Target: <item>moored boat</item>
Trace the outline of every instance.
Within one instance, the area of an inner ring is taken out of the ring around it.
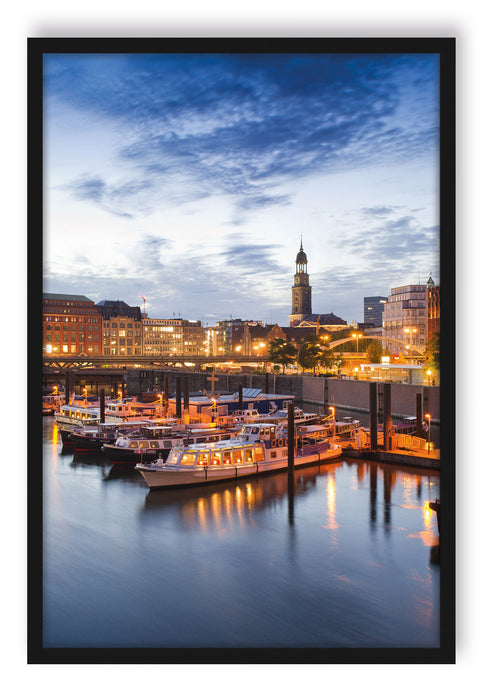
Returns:
[[[98,404],[94,403],[88,404],[71,403],[60,406],[58,411],[55,412],[55,418],[58,425],[66,427],[80,425],[97,425],[100,421],[100,410]]]
[[[201,443],[194,445],[185,445],[172,448],[166,461],[160,459],[148,464],[141,462],[135,467],[143,477],[150,489],[178,487],[235,479],[246,476],[284,470],[288,468],[288,440],[286,431],[275,425],[266,423],[245,424],[238,436],[226,441],[220,441],[215,444]],[[324,426],[314,426],[316,429],[312,438],[308,432],[304,437],[297,435],[294,459],[294,467],[299,468],[340,458],[343,450],[330,436],[319,437],[318,433],[328,433],[328,428]]]
[[[91,453],[100,452],[103,444],[114,444],[119,437],[136,430],[149,424],[149,422],[135,423],[127,423],[120,422],[116,423],[105,423],[94,426],[77,427],[70,431],[68,436],[62,435],[63,445],[72,444],[75,453]]]
[[[169,426],[149,426],[123,436],[119,436],[113,444],[104,443],[101,448],[107,457],[115,464],[136,464],[140,462],[150,463],[161,456],[165,458],[173,447],[200,442],[215,442],[229,439],[233,433],[229,431],[210,428],[182,430]]]
[[[415,434],[417,429],[417,420],[416,416],[405,416],[398,422],[394,422],[392,426],[393,429],[396,434]],[[421,421],[421,428],[423,434],[427,431],[427,424],[425,421]]]
[[[288,417],[288,410],[285,406],[284,408],[276,410],[267,414],[260,414],[256,417],[252,418],[247,418],[245,422],[250,423],[261,422],[277,424],[283,424],[287,425]],[[301,409],[297,407],[294,407],[294,425],[302,425],[316,423],[321,420],[321,416],[316,413],[306,413]]]

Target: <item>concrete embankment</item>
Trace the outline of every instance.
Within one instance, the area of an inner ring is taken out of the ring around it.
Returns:
[[[294,395],[296,400],[325,411],[330,405],[342,409],[369,412],[369,382],[347,379],[303,375],[228,374],[220,373],[216,375],[215,391],[236,392],[240,385],[244,388],[256,388],[270,393]],[[423,414],[430,413],[432,425],[440,422],[440,387],[402,384],[393,383],[391,387],[392,416],[416,415],[416,407],[417,393],[421,394]],[[131,395],[149,391],[161,391],[163,370],[131,370],[126,371],[127,394]],[[211,390],[210,373],[202,372],[187,372],[179,370],[166,371],[171,380],[169,386],[172,393],[175,388],[175,376],[188,377],[189,392]],[[383,408],[383,384],[378,384],[377,390],[378,409]]]

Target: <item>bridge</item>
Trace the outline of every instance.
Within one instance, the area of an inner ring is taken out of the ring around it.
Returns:
[[[224,363],[249,364],[263,364],[269,361],[268,355],[241,355],[237,353],[205,356],[194,355],[143,355],[129,356],[107,355],[43,355],[43,368],[63,370],[82,368],[129,368],[136,367],[160,368],[178,366],[182,366],[186,363],[199,366]],[[391,337],[371,336],[363,335],[358,340],[376,340],[383,344],[395,345],[408,351],[407,355],[419,359],[423,357],[423,352],[417,347]],[[326,348],[333,349],[345,344],[354,343],[355,339],[351,337],[346,337],[326,344]],[[353,353],[353,356],[362,356],[362,353]]]
[[[363,335],[358,338],[359,341],[366,340],[376,340],[382,344],[383,347],[386,344],[399,346],[402,349],[407,350],[410,357],[422,358],[425,354],[417,347],[395,338],[389,337]],[[327,343],[326,345],[329,349],[333,349],[341,345],[347,344],[351,342],[355,343],[357,338],[348,337]]]
[[[43,355],[43,368],[54,369],[64,370],[82,368],[136,368],[140,367],[159,368],[188,364],[199,366],[233,362],[237,364],[259,364],[268,362],[268,356],[252,355],[241,355],[238,353],[206,356],[176,355],[172,356],[164,355],[157,356],[143,355],[136,356],[98,355],[89,356],[85,355]]]

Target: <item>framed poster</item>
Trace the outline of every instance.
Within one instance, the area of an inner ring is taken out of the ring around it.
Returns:
[[[210,419],[226,429],[235,406],[257,413],[263,426],[294,401],[301,421],[314,413],[340,451],[337,459],[319,460],[295,470],[230,476],[191,488],[153,489],[135,466],[158,441],[134,434],[139,456],[123,465],[113,461],[105,441],[93,453],[69,449],[58,414],[42,416],[36,394],[29,397],[29,663],[454,663],[454,577],[454,426],[455,39],[33,39],[29,40],[29,174],[30,382],[50,402],[79,409],[79,433],[94,408],[100,432],[111,399],[113,416],[127,409],[134,420],[146,402],[189,433],[208,401]],[[264,465],[285,447],[283,431],[277,442],[258,439]],[[297,432],[295,450],[311,449],[310,428]]]

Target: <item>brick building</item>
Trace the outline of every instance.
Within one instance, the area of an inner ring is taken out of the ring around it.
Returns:
[[[427,311],[427,343],[435,333],[440,333],[440,286],[435,286],[431,276],[427,284],[427,293],[428,297],[427,302],[428,306]]]
[[[43,353],[47,355],[97,355],[101,353],[102,328],[102,318],[98,311],[94,302],[83,295],[68,295],[48,293],[43,293],[43,301],[42,323],[43,329]]]

